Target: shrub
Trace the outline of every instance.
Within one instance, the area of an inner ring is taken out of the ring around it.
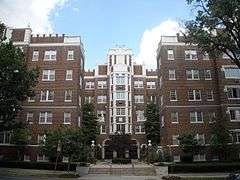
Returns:
[[[129,159],[120,158],[116,158],[112,160],[112,163],[115,164],[127,164],[131,163],[131,160]]]

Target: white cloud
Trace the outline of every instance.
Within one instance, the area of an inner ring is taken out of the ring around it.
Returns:
[[[75,7],[73,7],[72,10],[76,12],[79,12],[81,10],[79,8]]]
[[[0,3],[0,9],[1,7],[0,16],[0,21],[3,21],[7,26],[16,27],[26,27],[30,25],[34,33],[52,33],[54,28],[50,20],[50,16],[53,11],[61,9],[68,0],[10,0],[12,1],[6,0],[1,0]],[[58,15],[57,11],[54,15]]]
[[[174,21],[169,19],[169,20],[164,21],[157,26],[150,29],[145,30],[145,31],[142,36],[139,48],[139,53],[136,57],[136,62],[139,63],[145,63],[147,67],[152,68],[156,68],[156,63],[157,65],[156,58],[156,51],[160,40],[162,35],[175,35],[181,30],[180,25],[177,21]]]

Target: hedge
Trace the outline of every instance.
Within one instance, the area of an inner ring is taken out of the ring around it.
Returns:
[[[169,173],[194,173],[213,172],[235,172],[240,170],[240,162],[208,162],[204,163],[191,163],[187,164],[183,163],[175,164],[168,165]]]
[[[120,158],[116,158],[112,160],[112,163],[115,164],[127,164],[131,163],[131,159]]]
[[[55,163],[49,162],[39,162],[33,161],[29,162],[21,161],[0,161],[0,167],[10,168],[14,168],[31,169],[39,169],[50,170],[54,170],[55,166]],[[67,163],[58,163],[57,168],[57,170],[62,171],[67,171],[68,165]],[[70,171],[75,171],[76,169],[77,164],[75,163],[71,163],[70,166]],[[77,163],[81,166],[86,166],[86,163]]]

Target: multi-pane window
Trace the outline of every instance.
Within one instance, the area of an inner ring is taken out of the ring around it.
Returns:
[[[195,138],[197,141],[199,145],[204,145],[205,143],[205,138],[204,134],[197,134],[196,133]]]
[[[100,110],[102,111],[97,111],[97,115],[98,121],[103,122],[105,121],[106,113],[106,111],[104,111]]]
[[[46,134],[38,134],[38,138],[37,141],[38,139],[38,144],[45,143],[46,138]]]
[[[197,60],[197,51],[195,50],[185,50],[185,60]]]
[[[134,81],[134,88],[143,88],[143,81],[137,80],[138,81]]]
[[[205,154],[197,154],[193,155],[193,161],[206,161],[206,158]]]
[[[107,87],[107,82],[105,81],[98,81],[98,89],[106,89]]]
[[[125,100],[126,96],[126,94],[123,90],[123,92],[116,92],[116,99],[119,100]]]
[[[148,103],[156,103],[156,96],[155,96],[151,95],[153,96],[148,96]]]
[[[188,93],[189,101],[201,101],[201,90],[189,90]]]
[[[126,112],[125,108],[116,108],[116,115],[125,115],[126,113]]]
[[[43,70],[43,74],[42,79],[44,81],[55,81],[55,70]]]
[[[240,121],[240,108],[235,108],[237,109],[231,109],[229,110],[230,114],[230,121]]]
[[[167,52],[168,54],[168,60],[174,60],[174,51],[171,49],[170,48]]]
[[[122,76],[118,75],[116,77],[116,84],[118,85],[125,84],[125,76],[121,75]]]
[[[52,61],[56,60],[56,53],[58,52],[54,51],[45,51],[44,57],[44,61]]]
[[[87,81],[85,85],[85,88],[88,89],[94,89],[95,86],[93,81]]]
[[[201,112],[190,112],[190,123],[203,123],[203,113]]]
[[[40,101],[45,102],[45,101],[49,102],[53,102],[54,98],[54,91],[50,90],[44,90],[46,91],[41,91],[41,97]]]
[[[52,122],[53,114],[50,112],[40,112],[39,119],[39,124],[52,124]]]
[[[238,87],[227,87],[227,91],[228,99],[240,99],[240,86]]]
[[[72,80],[73,79],[72,74],[73,74],[73,70],[66,70],[66,80]]]
[[[211,80],[212,78],[211,74],[211,70],[204,70],[205,80]]]
[[[100,124],[100,133],[102,134],[106,134],[106,127],[103,123],[101,126]]]
[[[31,112],[27,112],[27,116],[26,121],[28,124],[33,124],[33,119],[34,121],[33,117],[35,115]]]
[[[65,102],[71,102],[72,100],[72,90],[65,90]]]
[[[143,110],[138,110],[136,111],[137,121],[145,121],[144,112]]]
[[[233,66],[231,67],[224,67],[225,77],[227,79],[240,79],[240,69],[236,66],[237,67]]]
[[[178,141],[179,135],[173,135],[172,138],[172,145],[179,145],[179,139]]]
[[[174,90],[170,90],[170,101],[177,101],[177,92],[174,88]]]
[[[215,112],[209,112],[208,115],[209,123],[214,123],[215,122],[216,114]]]
[[[74,60],[74,51],[72,50],[68,50],[67,59],[68,60]]]
[[[171,69],[170,71],[169,69],[169,80],[176,80],[175,70]]]
[[[171,112],[171,121],[174,125],[174,123],[178,123],[178,112]]]
[[[45,162],[49,160],[48,159],[47,156],[39,154],[38,156],[37,154],[37,161],[41,162]]]
[[[155,89],[156,87],[156,86],[155,82],[147,82],[147,88],[150,89]]]
[[[199,80],[199,70],[186,70],[187,81],[188,80]]]
[[[142,95],[135,95],[134,97],[135,103],[144,103],[144,96]]]
[[[30,156],[28,155],[24,155],[24,161],[30,161]]]
[[[143,124],[138,124],[140,125],[135,125],[135,134],[144,134],[145,132],[145,125]]]
[[[67,124],[71,124],[71,113],[69,112],[64,112],[64,122],[62,123]]]
[[[8,131],[2,131],[4,132],[0,132],[0,144],[10,144],[11,142],[11,138],[12,132]]]
[[[213,101],[214,100],[213,91],[212,90],[210,91],[205,92],[207,93],[207,101]]]
[[[28,98],[28,102],[35,102],[35,96],[31,96],[29,97]]]
[[[33,61],[38,61],[39,57],[39,51],[35,51],[37,50],[33,51],[32,60]]]
[[[85,103],[91,103],[92,101],[92,97],[90,96],[85,96]]]
[[[97,96],[97,103],[106,103],[107,97],[105,96]]]

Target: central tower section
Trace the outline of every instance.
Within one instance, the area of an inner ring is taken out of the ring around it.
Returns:
[[[109,85],[109,96],[110,94],[109,111],[110,118],[109,125],[111,134],[119,133],[132,134],[132,78],[133,70],[132,55],[132,50],[128,48],[119,47],[109,49],[108,56],[108,63]]]

